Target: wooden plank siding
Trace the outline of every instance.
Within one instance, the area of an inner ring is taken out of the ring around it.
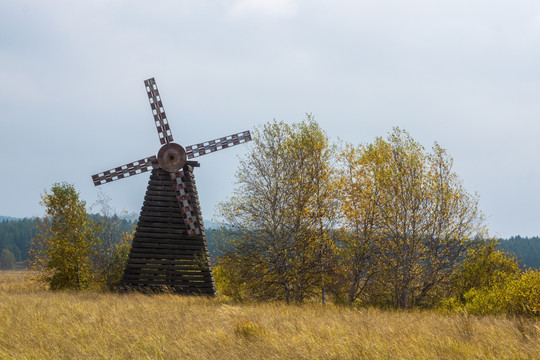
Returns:
[[[148,292],[163,291],[170,291],[181,294],[197,294],[211,296],[215,296],[216,292],[215,285],[209,260],[209,255],[197,191],[193,174],[193,167],[188,163],[183,168],[188,186],[188,190],[201,232],[197,235],[188,235],[186,226],[176,196],[174,186],[169,173],[161,169],[154,169],[151,174],[126,267],[121,283],[121,288]]]

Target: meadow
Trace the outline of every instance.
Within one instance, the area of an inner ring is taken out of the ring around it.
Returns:
[[[434,311],[398,311],[316,304],[290,305],[279,303],[261,303],[235,304],[221,298],[184,297],[168,294],[155,295],[102,293],[97,291],[73,292],[51,292],[31,282],[23,271],[0,271],[0,359],[540,359],[540,321],[505,317],[477,317],[465,314],[446,314]]]

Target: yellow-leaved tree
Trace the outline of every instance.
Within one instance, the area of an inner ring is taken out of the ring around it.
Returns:
[[[442,148],[436,144],[429,153],[405,131],[395,128],[387,139],[377,138],[373,143],[355,148],[349,145],[342,154],[339,180],[341,211],[345,232],[350,235],[345,240],[345,251],[350,267],[346,269],[349,283],[349,302],[364,295],[376,302],[403,308],[428,304],[441,288],[449,285],[455,270],[466,254],[468,246],[472,241],[486,236],[482,215],[478,209],[478,198],[466,192],[459,178],[452,170],[452,160]]]
[[[99,240],[96,236],[96,225],[89,219],[85,206],[85,201],[81,200],[73,185],[65,183],[55,183],[50,191],[43,194],[41,203],[45,208],[45,216],[35,222],[38,232],[32,243],[30,251],[30,267],[34,272],[37,280],[46,284],[53,290],[71,289],[80,290],[86,288],[92,283],[93,273],[91,257]]]
[[[332,255],[335,248],[330,231],[334,217],[333,204],[335,200],[330,187],[332,174],[332,149],[326,136],[309,114],[306,120],[293,125],[274,121],[255,131],[253,144],[250,152],[241,162],[237,177],[238,186],[233,197],[221,205],[221,212],[231,233],[230,240],[226,245],[219,261],[218,274],[232,274],[228,280],[234,279],[241,282],[243,286],[228,285],[229,289],[242,289],[259,298],[281,298],[288,302],[302,302],[306,297],[321,296],[322,302],[326,301],[326,284],[334,264]]]

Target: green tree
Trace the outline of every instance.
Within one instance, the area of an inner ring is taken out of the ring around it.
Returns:
[[[43,194],[41,205],[45,207],[45,216],[37,222],[38,234],[34,237],[30,251],[31,257],[31,269],[35,271],[37,280],[48,284],[51,290],[72,289],[80,290],[89,287],[93,279],[93,266],[91,258],[97,244],[96,229],[94,223],[89,219],[85,206],[85,201],[81,200],[73,185],[65,183],[57,183],[52,186],[51,191]]]
[[[0,269],[5,270],[11,270],[15,268],[15,257],[13,253],[7,249],[2,249],[0,256]]]

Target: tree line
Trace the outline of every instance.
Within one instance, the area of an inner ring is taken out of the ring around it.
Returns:
[[[517,259],[524,268],[533,268],[540,269],[540,237],[528,237],[514,236],[507,239],[499,239],[498,248],[515,255]]]
[[[23,219],[13,219],[0,221],[0,253],[5,252],[7,257],[14,256],[14,262],[25,262],[28,258],[28,250],[30,246],[32,238],[36,235],[36,218],[25,218]],[[519,263],[524,268],[529,268],[540,269],[540,237],[528,237],[514,236],[507,239],[500,238],[496,247],[499,250],[503,250],[515,256]],[[212,259],[216,259],[220,256],[219,245],[223,243],[223,232],[218,229],[207,228],[206,233],[208,241],[209,251]],[[119,225],[114,238],[119,238],[122,233],[131,231],[136,226],[137,220],[133,219],[120,218],[116,215],[112,215],[110,220],[118,223]],[[89,216],[97,221],[104,221],[105,216],[101,214],[90,214]],[[11,269],[11,266],[6,265],[2,268]],[[0,267],[2,262],[0,258]],[[6,261],[6,264],[11,262]]]
[[[36,227],[38,220],[37,218],[25,218],[21,219],[17,219],[5,220],[0,222],[0,252],[5,250],[14,256],[15,262],[24,262],[28,260],[29,256],[29,251],[32,239],[36,236],[38,230]],[[117,237],[124,232],[131,232],[136,224],[136,220],[121,218],[113,213],[108,220],[106,215],[99,214],[89,214],[90,219],[96,222],[112,221],[117,224],[115,236]]]
[[[26,219],[8,220],[0,221],[0,251],[5,250],[10,252],[15,257],[15,261],[19,262],[27,260],[29,247],[32,239],[36,234],[35,219],[31,218],[24,218]]]

